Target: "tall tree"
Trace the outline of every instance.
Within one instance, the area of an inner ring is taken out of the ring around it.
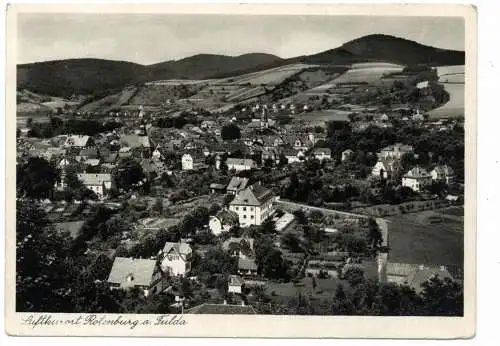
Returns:
[[[55,184],[58,178],[59,173],[48,161],[42,158],[33,157],[28,159],[28,161],[17,166],[17,185],[18,193],[25,197],[38,199],[49,198],[53,193]]]

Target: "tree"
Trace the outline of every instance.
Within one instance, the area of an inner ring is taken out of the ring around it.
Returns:
[[[17,166],[17,188],[19,193],[23,196],[36,199],[42,199],[51,197],[56,182],[58,178],[58,172],[48,161],[42,158],[33,157],[28,159],[28,161]]]
[[[308,221],[307,216],[306,216],[304,211],[300,209],[298,209],[294,211],[293,214],[295,217],[295,221],[296,219],[297,223],[302,225],[307,224]]]
[[[351,268],[349,268],[344,275],[345,280],[347,280],[352,287],[354,287],[360,284],[364,281],[364,273],[363,269],[355,267]]]
[[[230,140],[239,139],[241,136],[241,131],[237,125],[233,124],[229,124],[224,126],[223,126],[221,130],[221,136],[223,140]]]
[[[117,168],[116,181],[118,188],[129,190],[134,187],[146,177],[139,163],[129,157],[120,161]]]
[[[374,254],[378,252],[383,242],[383,238],[382,233],[376,221],[372,218],[371,217],[368,221],[368,241]]]
[[[459,283],[448,278],[442,279],[438,277],[433,277],[422,285],[423,286],[423,290],[421,294],[423,300],[424,310],[424,314],[430,316],[463,316],[463,287]]]
[[[274,246],[272,239],[267,236],[263,236],[257,239],[254,246],[255,250],[255,260],[258,267],[258,271],[265,277],[273,279],[283,279],[287,280],[290,278],[289,271],[289,264],[283,259],[281,251]]]

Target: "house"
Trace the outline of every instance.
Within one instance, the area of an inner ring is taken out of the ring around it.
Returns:
[[[85,148],[80,151],[78,156],[85,160],[92,159],[98,159],[99,157],[99,153],[97,149],[95,148]]]
[[[248,258],[239,258],[238,261],[238,273],[241,275],[250,276],[257,275],[257,270],[258,268],[256,263],[254,259]]]
[[[385,159],[379,159],[377,163],[374,166],[372,170],[372,175],[384,179],[389,179],[398,171],[400,167],[399,162],[393,161],[395,160]]]
[[[230,275],[228,279],[228,293],[242,294],[242,291],[245,283],[243,279],[238,275]]]
[[[226,189],[228,194],[232,194],[234,195],[236,194],[240,191],[246,188],[249,181],[249,179],[248,178],[233,176],[230,181]]]
[[[288,165],[289,164],[298,163],[303,161],[305,157],[304,151],[291,148],[287,148],[282,151],[282,155],[286,157]]]
[[[130,134],[126,135],[121,135],[120,138],[120,143],[124,146],[129,147],[132,149],[138,149],[136,148],[145,149],[150,149],[151,147],[151,143],[149,137],[147,136],[135,134]]]
[[[221,209],[216,215],[210,216],[209,223],[209,227],[211,231],[214,235],[218,235],[223,232],[227,232],[234,226],[238,225],[239,219],[238,214],[235,213],[226,209]]]
[[[192,249],[190,245],[186,243],[180,242],[175,243],[173,242],[166,242],[164,247],[161,253],[162,257],[161,264],[161,269],[166,273],[168,273],[172,276],[186,276],[191,270]]]
[[[450,184],[454,183],[454,173],[452,169],[452,168],[447,165],[443,165],[439,166],[436,166],[430,173],[432,177],[432,180],[435,181],[445,182],[446,184]]]
[[[107,173],[79,173],[77,175],[78,179],[82,182],[84,186],[95,193],[100,200],[106,197],[108,192],[115,187],[114,179],[113,179],[111,174]]]
[[[132,258],[116,257],[107,281],[110,285],[112,289],[128,289],[136,287],[143,291],[144,296],[156,295],[163,291],[167,285],[165,276],[155,260],[145,259],[136,259]]]
[[[191,170],[198,170],[202,169],[206,167],[205,160],[205,159],[202,153],[194,152],[195,151],[192,152],[183,154],[181,161],[182,170],[186,171]]]
[[[402,186],[408,187],[417,192],[421,191],[426,186],[430,185],[432,182],[432,178],[431,174],[421,167],[417,166],[412,169],[402,177]]]
[[[222,184],[215,183],[211,183],[209,187],[212,194],[213,193],[217,193],[224,194],[226,191],[226,185]]]
[[[163,156],[161,152],[158,147],[153,151],[152,156],[152,158],[156,160],[162,160],[163,158]]]
[[[343,162],[347,161],[351,159],[354,153],[353,150],[349,149],[346,150],[342,152],[341,161]]]
[[[227,158],[226,163],[228,170],[233,170],[233,169],[238,172],[240,171],[249,170],[256,168],[256,163],[251,159],[230,158]]]
[[[235,197],[230,203],[229,209],[237,213],[239,218],[239,222],[242,227],[246,227],[252,225],[260,225],[275,212],[273,203],[275,198],[273,192],[257,183],[250,186],[245,189],[238,192]]]
[[[331,158],[331,149],[329,148],[316,148],[313,153],[315,158],[321,161],[326,160],[330,160]]]
[[[64,147],[69,148],[81,148],[81,149],[85,148],[94,147],[95,145],[92,139],[87,135],[69,135],[64,143]]]
[[[402,143],[399,143],[383,148],[378,155],[380,159],[395,159],[399,160],[404,154],[413,152],[413,147],[408,145],[400,144]]]

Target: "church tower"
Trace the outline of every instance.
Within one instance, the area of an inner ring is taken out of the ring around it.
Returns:
[[[262,109],[261,120],[261,129],[267,128],[269,127],[268,110],[267,105],[264,105]]]

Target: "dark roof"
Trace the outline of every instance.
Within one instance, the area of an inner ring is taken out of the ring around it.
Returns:
[[[232,205],[240,205],[259,206],[266,202],[274,196],[272,190],[266,188],[259,184],[254,184],[241,191],[239,191],[232,202],[229,203]]]
[[[253,259],[249,259],[239,258],[238,261],[238,268],[242,270],[251,270],[256,271],[257,269],[257,265]]]
[[[115,283],[124,286],[149,286],[153,280],[153,275],[156,268],[156,261],[147,259],[137,259],[120,257],[116,257],[113,264],[108,280],[109,283]],[[133,279],[128,280],[129,276]]]
[[[241,190],[246,188],[249,181],[249,179],[247,178],[239,177],[236,176],[232,177],[227,187],[228,190]]]
[[[241,305],[219,304],[211,304],[205,303],[198,306],[192,308],[185,311],[185,313],[194,314],[256,314],[254,308],[250,305]]]

